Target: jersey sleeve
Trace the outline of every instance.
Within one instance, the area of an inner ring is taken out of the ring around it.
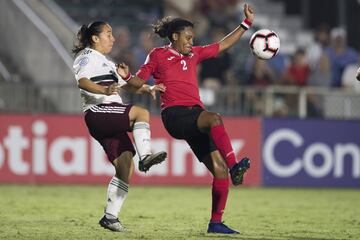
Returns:
[[[75,78],[77,81],[81,79],[82,78],[86,78],[90,79],[92,74],[92,69],[93,69],[92,65],[94,64],[90,57],[88,56],[80,56],[79,58],[75,59],[73,67],[74,75],[75,73]]]
[[[219,43],[215,43],[213,44],[202,46],[197,46],[195,51],[199,54],[199,62],[200,62],[207,59],[217,57],[217,56],[219,52]]]
[[[136,75],[143,80],[147,81],[150,77],[155,72],[157,65],[157,55],[155,49],[148,54],[148,55],[144,63],[137,72]]]

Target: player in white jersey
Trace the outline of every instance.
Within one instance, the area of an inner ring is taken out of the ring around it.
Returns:
[[[152,165],[160,163],[166,159],[166,152],[151,153],[150,142],[150,130],[149,121],[150,115],[148,110],[138,106],[134,106],[130,104],[124,104],[118,92],[120,88],[136,93],[150,93],[155,99],[156,91],[166,91],[163,85],[145,86],[138,88],[128,85],[127,81],[132,77],[128,68],[125,64],[116,65],[105,57],[111,50],[115,40],[112,34],[112,28],[108,23],[102,22],[94,22],[88,26],[83,25],[77,35],[77,42],[73,49],[75,56],[73,70],[80,90],[83,103],[83,109],[85,113],[85,121],[91,136],[95,138],[103,147],[107,155],[109,160],[115,168],[115,174],[108,185],[107,198],[107,203],[104,216],[99,222],[101,226],[110,230],[122,232],[126,230],[118,219],[118,215],[128,192],[129,181],[134,169],[132,160],[135,154],[135,149],[127,133],[132,131],[136,148],[140,158],[139,165],[139,170],[146,172]]]
[[[357,75],[356,76],[357,80],[359,80],[360,82],[360,66],[359,69],[357,71]]]

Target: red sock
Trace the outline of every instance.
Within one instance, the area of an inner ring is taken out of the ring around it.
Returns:
[[[213,140],[216,146],[220,153],[226,161],[228,168],[230,168],[236,164],[236,157],[231,144],[230,140],[224,127],[225,126],[221,124],[211,128],[210,133]]]
[[[211,221],[214,222],[221,222],[223,213],[225,208],[229,190],[229,180],[227,179],[215,179],[214,177],[212,185],[212,206]]]

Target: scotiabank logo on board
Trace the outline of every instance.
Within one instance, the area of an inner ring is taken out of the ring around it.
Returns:
[[[20,116],[10,115],[8,116],[0,116],[0,182],[19,183],[106,183],[114,173],[114,167],[108,162],[101,146],[93,139],[89,135],[84,122],[82,116],[64,116],[60,115],[42,116]],[[165,131],[159,117],[152,117],[151,125],[152,133],[152,147],[154,152],[162,150],[167,151],[169,156],[166,162],[155,166],[145,174],[137,170],[138,157],[134,157],[136,169],[131,183],[146,184],[207,184],[211,181],[211,177],[204,165],[199,162],[193,154],[185,141],[172,139]],[[225,124],[230,136],[235,153],[239,157],[248,156],[253,160],[251,171],[246,175],[245,185],[260,185],[260,122],[256,119],[248,119],[226,118]]]

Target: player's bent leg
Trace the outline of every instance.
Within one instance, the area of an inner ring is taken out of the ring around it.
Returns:
[[[164,161],[167,157],[167,153],[163,151],[156,153],[155,154],[151,153],[151,140],[150,135],[151,135],[149,122],[150,118],[149,111],[143,108],[137,106],[133,106],[130,111],[129,116],[130,120],[130,124],[133,125],[133,133],[135,144],[138,154],[140,158],[139,165],[139,170],[143,172],[147,172],[152,166],[160,163]]]
[[[134,106],[136,105],[132,106],[129,112],[129,118],[131,127],[135,122],[145,122],[149,123],[150,119],[150,114],[148,110],[139,106]]]
[[[199,116],[197,121],[197,125],[200,131],[205,133],[209,133],[211,128],[215,126],[223,124],[222,123],[222,119],[220,115],[220,114],[212,112],[207,111],[203,111]]]
[[[246,157],[245,157],[242,159],[233,166],[230,170],[230,174],[233,185],[239,185],[243,183],[244,173],[245,175],[246,171],[250,168],[250,159]]]
[[[207,132],[211,137],[216,147],[219,151],[225,160],[228,167],[231,168],[236,164],[236,157],[233,149],[231,143],[230,139],[224,126],[220,115],[216,113],[204,111],[199,116],[197,124],[200,131]]]

